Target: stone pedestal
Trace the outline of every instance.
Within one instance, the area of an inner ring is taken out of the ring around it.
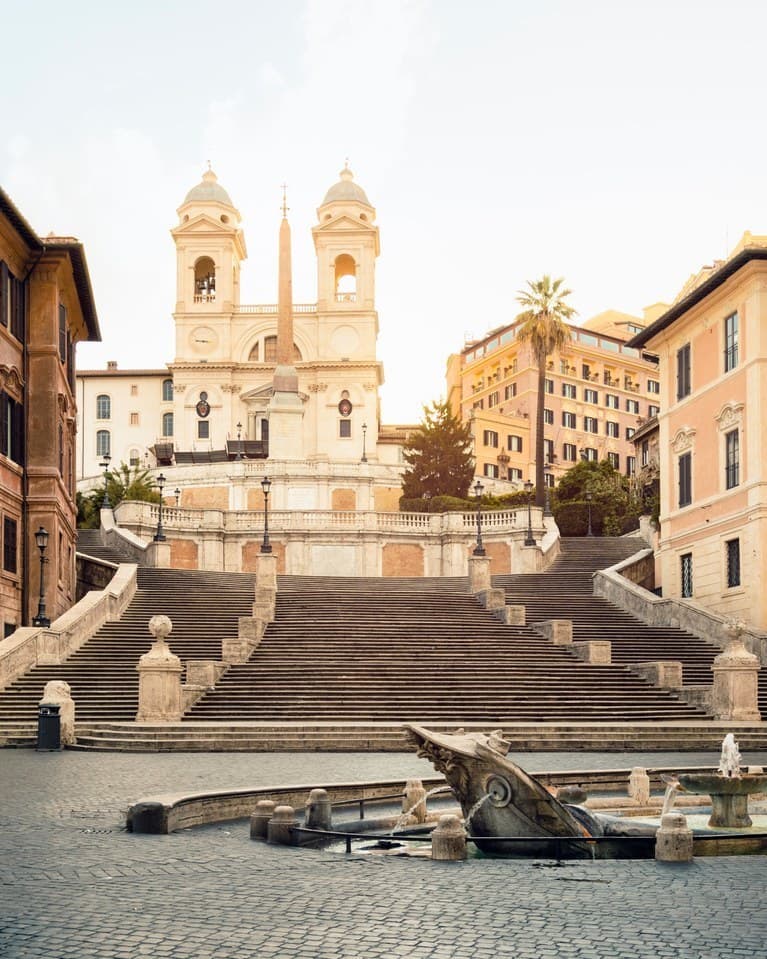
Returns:
[[[273,621],[275,617],[276,603],[276,588],[265,587],[257,586],[255,592],[255,601],[253,605],[253,617],[264,622],[265,624]]]
[[[490,558],[486,556],[477,556],[471,555],[468,560],[469,580],[469,592],[472,594],[481,593],[491,588],[490,565]]]
[[[260,588],[268,588],[276,591],[277,587],[277,557],[272,553],[260,553],[257,560],[255,585],[257,590]]]
[[[547,638],[555,645],[571,645],[573,641],[572,621],[566,620],[553,620],[542,621],[530,624],[534,630]]]
[[[648,804],[650,797],[650,778],[645,768],[641,767],[634,767],[631,772],[629,779],[628,790],[628,796],[636,805],[644,806]]]
[[[692,830],[688,827],[685,816],[680,813],[671,812],[662,816],[661,824],[656,836],[655,859],[664,862],[690,862],[693,857],[693,837]]]
[[[62,746],[74,745],[76,741],[75,734],[75,704],[71,696],[71,690],[69,684],[60,680],[54,680],[47,683],[44,690],[40,705],[58,705],[60,720],[60,741]]]
[[[574,643],[572,645],[573,650],[578,658],[583,661],[590,664],[611,665],[611,642],[604,640],[593,640]]]
[[[479,602],[484,608],[491,611],[503,608],[505,605],[505,590],[501,588],[489,588],[476,594]]]
[[[748,794],[719,794],[711,792],[710,796],[712,803],[712,812],[707,825],[712,828],[750,828],[753,824],[748,809]]]
[[[714,675],[711,696],[711,707],[714,718],[720,720],[757,722],[761,717],[758,707],[758,674],[760,667],[758,658],[746,650],[741,638],[743,624],[733,624],[725,629],[728,636],[728,642],[724,651],[714,659],[712,670]]]
[[[137,667],[139,674],[139,706],[136,718],[137,722],[178,722],[182,714],[181,677],[182,667],[179,658],[172,653],[164,639],[172,630],[171,620],[166,616],[153,616],[149,622],[149,631],[155,637],[155,641],[149,652],[142,656]]]
[[[250,838],[254,840],[266,840],[268,832],[268,824],[274,815],[275,803],[270,800],[261,800],[256,803],[255,810],[251,817],[250,824]]]
[[[461,861],[467,859],[467,835],[460,818],[455,815],[447,814],[441,816],[438,824],[432,832],[432,859],[439,861]]]
[[[327,830],[331,830],[332,816],[332,809],[329,795],[325,789],[315,788],[310,793],[306,807],[305,818],[305,824],[307,828]]]
[[[680,689],[683,684],[683,669],[681,661],[650,661],[634,664],[631,668],[634,673],[658,687]]]
[[[214,660],[188,660],[186,663],[186,677],[187,685],[200,686],[206,689],[214,688],[221,671],[221,663]]]

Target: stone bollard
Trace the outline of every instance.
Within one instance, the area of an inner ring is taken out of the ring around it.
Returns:
[[[450,814],[440,816],[439,823],[432,832],[432,859],[439,861],[461,861],[467,859],[467,834],[461,820],[458,816]]]
[[[287,805],[282,805],[275,808],[267,826],[267,840],[268,844],[298,845],[299,839],[298,833],[293,830],[299,826],[294,807]]]
[[[417,823],[421,823],[425,822],[427,817],[426,800],[426,791],[420,779],[410,779],[406,781],[402,805],[402,813],[409,813],[409,821],[413,821]]]
[[[505,606],[505,590],[502,588],[489,588],[477,593],[477,599],[482,606],[489,611],[501,609]]]
[[[472,594],[480,593],[491,588],[490,567],[490,558],[485,556],[477,556],[471,555],[468,560],[469,580],[469,592]]]
[[[259,587],[264,587],[268,589],[277,589],[277,558],[274,553],[259,553],[256,570],[255,585],[257,591]]]
[[[693,858],[693,834],[687,823],[686,818],[683,814],[671,812],[662,816],[661,823],[656,835],[655,859],[664,862],[690,862]]]
[[[182,714],[181,676],[182,668],[180,659],[172,653],[164,639],[172,630],[172,623],[168,616],[160,615],[151,617],[148,627],[155,640],[149,652],[142,656],[137,667],[139,674],[139,703],[136,722],[169,722],[178,721]]]
[[[644,806],[648,804],[650,796],[650,777],[644,767],[634,767],[631,772],[628,785],[628,797],[637,805]]]
[[[53,680],[46,683],[40,705],[59,705],[60,727],[60,741],[62,746],[74,745],[76,741],[75,734],[75,704],[71,696],[71,690],[69,684],[60,680]]]
[[[250,838],[253,840],[266,840],[268,832],[268,824],[274,815],[275,807],[275,803],[270,800],[259,800],[256,804],[255,810],[251,817],[250,824]]]
[[[728,642],[724,651],[715,658],[711,667],[714,674],[711,696],[711,705],[714,718],[727,721],[759,721],[761,717],[758,705],[758,674],[760,667],[758,658],[747,651],[741,638],[743,624],[735,623],[727,627]]]
[[[329,830],[332,828],[332,808],[329,796],[326,790],[321,788],[316,788],[311,790],[306,807],[305,816],[305,827],[314,829]]]

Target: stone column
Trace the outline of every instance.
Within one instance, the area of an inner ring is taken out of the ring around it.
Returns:
[[[470,593],[474,594],[483,592],[491,588],[490,567],[490,558],[486,556],[479,556],[471,555],[468,560],[469,576],[469,589]]]
[[[299,826],[294,807],[285,804],[275,807],[273,815],[267,826],[267,842],[270,844],[295,845],[299,844],[298,834],[292,829]]]
[[[636,805],[645,806],[648,804],[650,796],[650,779],[646,769],[643,767],[634,767],[631,772],[629,779],[628,790],[628,796]]]
[[[165,640],[172,630],[172,623],[168,616],[159,615],[151,618],[148,627],[155,640],[149,652],[142,656],[137,667],[139,674],[139,706],[136,718],[136,722],[172,722],[180,720],[182,714],[181,679],[182,666],[179,658],[172,653]]]
[[[332,808],[330,799],[326,790],[321,788],[316,788],[311,790],[306,807],[305,814],[305,824],[307,828],[326,830],[330,830],[332,821]]]
[[[747,651],[742,641],[743,623],[733,623],[724,628],[728,639],[726,649],[714,659],[712,670],[714,675],[711,696],[711,705],[714,718],[720,720],[758,722],[761,718],[758,706],[758,674],[760,667],[758,658]]]
[[[251,817],[250,826],[250,838],[256,840],[267,840],[268,824],[273,816],[276,804],[270,800],[259,800],[256,804],[255,810]]]

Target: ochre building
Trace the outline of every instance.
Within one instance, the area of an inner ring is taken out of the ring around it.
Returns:
[[[549,357],[545,383],[545,452],[550,485],[579,460],[608,460],[626,476],[633,476],[637,468],[633,437],[636,430],[659,412],[660,388],[659,370],[654,358],[626,341],[644,328],[663,307],[657,305],[647,309],[642,319],[614,311],[603,312],[582,326],[570,326],[572,338],[566,349]],[[535,421],[539,374],[529,346],[516,338],[522,324],[518,321],[491,331],[485,338],[470,343],[448,360],[447,383],[448,399],[455,415],[472,424],[477,474],[503,488],[504,482],[517,483],[535,479]]]
[[[75,602],[75,470],[76,448],[75,354],[77,342],[101,338],[83,245],[71,237],[39,237],[0,187],[0,525],[2,565],[0,572],[0,623],[5,637],[21,626],[30,625],[39,607],[41,556],[34,534],[42,527],[48,535],[44,556],[43,600],[47,617],[53,620]]]

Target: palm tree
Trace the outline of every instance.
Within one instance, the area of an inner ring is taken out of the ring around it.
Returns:
[[[552,281],[550,275],[544,275],[539,281],[527,281],[528,290],[519,291],[517,299],[524,309],[517,318],[524,323],[517,333],[518,341],[528,341],[538,370],[538,385],[536,419],[535,464],[536,504],[544,507],[545,499],[544,476],[544,430],[545,374],[548,355],[563,349],[571,340],[571,332],[566,322],[577,312],[564,299],[571,294],[571,290],[562,288],[563,277]]]

